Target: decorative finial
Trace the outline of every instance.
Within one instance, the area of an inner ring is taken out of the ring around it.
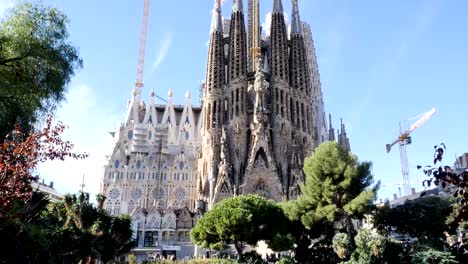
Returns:
[[[155,93],[153,89],[150,93],[150,96],[153,97],[155,96]]]
[[[169,89],[168,93],[168,97],[171,98],[173,97],[173,93],[172,89]]]
[[[136,97],[137,93],[136,89],[133,89],[132,93],[133,97]]]
[[[189,99],[191,98],[191,94],[189,90],[187,90],[185,94],[185,96],[188,100]]]
[[[261,57],[259,57],[261,56],[257,57],[257,72],[263,71],[262,70],[263,66],[263,62]]]

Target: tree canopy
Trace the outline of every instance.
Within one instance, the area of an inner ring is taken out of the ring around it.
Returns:
[[[319,146],[311,157],[306,158],[304,168],[306,179],[301,188],[302,194],[296,199],[283,204],[286,213],[290,219],[302,223],[304,229],[297,240],[302,241],[296,248],[296,255],[311,255],[310,249],[314,249],[316,253],[321,251],[320,256],[313,256],[318,261],[328,261],[333,264],[333,259],[330,255],[334,255],[332,249],[332,237],[339,231],[343,231],[349,236],[351,245],[350,250],[354,249],[354,238],[356,232],[352,223],[352,219],[362,219],[363,215],[371,211],[379,184],[374,185],[370,162],[359,162],[356,156],[343,149],[335,142],[325,142]],[[313,238],[315,242],[311,243]]]
[[[256,246],[258,241],[264,240],[272,249],[281,250],[288,249],[291,245],[288,239],[288,234],[289,222],[280,207],[273,201],[257,195],[244,195],[227,198],[218,203],[199,220],[196,225],[191,231],[191,238],[192,242],[205,248],[222,249],[228,245],[233,243],[237,251],[240,256],[245,245]]]
[[[435,196],[429,196],[405,202],[404,204],[391,208],[387,205],[386,205],[378,210],[374,218],[374,225],[385,233],[394,230],[400,234],[405,234],[417,238],[421,241],[444,241],[445,237],[444,233],[447,229],[446,222],[450,212],[450,203],[448,199]]]
[[[76,70],[82,67],[82,61],[78,54],[78,49],[69,42],[69,33],[67,29],[68,21],[67,17],[57,9],[22,2],[16,5],[13,9],[9,10],[0,24],[0,139],[4,138],[7,133],[14,129],[15,124],[19,121],[26,132],[42,114],[54,109],[59,103],[65,99],[66,88]]]

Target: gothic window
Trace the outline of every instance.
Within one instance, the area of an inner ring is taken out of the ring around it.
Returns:
[[[179,169],[182,170],[183,170],[184,166],[184,162],[182,161],[180,161],[179,164]]]
[[[136,168],[139,169],[141,168],[141,161],[139,160],[137,160],[136,164]]]
[[[265,184],[263,180],[260,180],[257,184],[255,189],[257,190],[255,191],[265,191],[266,189]]]
[[[190,135],[189,132],[185,132],[185,139],[188,140]]]
[[[144,247],[154,247],[156,246],[157,236],[157,232],[155,231],[146,231],[144,237]]]
[[[128,131],[128,135],[127,135],[129,140],[131,140],[133,137],[133,132],[134,131],[130,130]]]
[[[114,210],[113,214],[115,215],[119,215],[120,213],[120,208],[114,208]]]
[[[290,105],[289,103],[290,109],[290,119],[292,124],[294,124],[294,105],[293,100],[294,99],[290,98]]]
[[[150,130],[148,134],[148,138],[150,141],[152,137],[152,133]]]
[[[140,189],[136,188],[131,192],[131,196],[133,200],[137,200],[141,198],[140,197],[142,196],[142,191]]]
[[[128,205],[128,212],[127,212],[130,216],[133,211],[135,207],[135,205],[133,201],[130,201]]]
[[[302,124],[302,128],[304,132],[306,129],[306,125],[305,114],[304,109],[304,105],[302,102],[301,107],[301,112]]]
[[[225,183],[224,182],[221,188],[220,193],[225,194],[229,194],[229,190],[227,184]]]
[[[186,201],[186,193],[184,189],[182,188],[177,188],[174,194],[175,200],[175,206],[178,208],[180,208],[184,206]]]
[[[211,104],[208,104],[207,119],[206,118],[207,125],[207,129],[210,129],[211,123]]]
[[[114,165],[114,166],[116,169],[119,168],[120,163],[119,160],[115,160]]]
[[[114,188],[110,190],[109,193],[109,197],[111,200],[115,200],[119,199],[120,195],[120,193],[118,189]]]

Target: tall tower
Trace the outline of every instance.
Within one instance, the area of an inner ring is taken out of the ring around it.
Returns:
[[[216,195],[215,200],[220,200],[226,195],[238,194],[242,175],[244,174],[247,155],[246,149],[247,147],[247,99],[248,95],[247,90],[248,55],[247,46],[247,34],[245,29],[244,14],[242,0],[234,0],[232,10],[229,35],[228,68],[228,83],[225,88],[227,121],[223,129],[225,130],[223,139],[226,143],[226,147],[223,164],[228,164],[224,171],[220,171],[219,179],[216,185]],[[236,148],[229,148],[228,145],[233,146],[239,146]]]
[[[221,7],[220,0],[215,0],[214,8],[212,12],[212,18],[210,34],[207,68],[203,107],[204,120],[204,124],[202,133],[203,137],[201,158],[202,174],[205,176],[201,179],[201,183],[205,192],[198,194],[209,201],[209,207],[211,204],[212,198],[218,173],[218,165],[220,161],[220,148],[222,128],[224,117],[224,95],[225,75],[224,52]]]
[[[328,131],[325,111],[324,106],[323,93],[321,87],[320,77],[314,43],[312,32],[310,25],[306,22],[302,22],[302,30],[304,38],[304,42],[306,47],[308,60],[309,71],[310,75],[311,89],[311,94],[313,102],[314,126],[314,130],[316,130],[317,138],[318,144],[328,140]]]

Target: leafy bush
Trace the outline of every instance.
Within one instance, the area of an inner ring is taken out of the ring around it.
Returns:
[[[445,252],[436,250],[429,247],[419,247],[417,251],[413,254],[412,261],[413,264],[424,264],[429,263],[446,264],[459,263],[454,259],[456,258],[450,254],[452,253],[448,252]]]
[[[275,263],[277,264],[292,264],[296,263],[293,258],[286,256],[285,257],[281,257],[281,259],[280,260]]]
[[[345,259],[348,257],[351,243],[350,242],[349,236],[345,233],[337,233],[333,238],[333,249],[340,259]]]

